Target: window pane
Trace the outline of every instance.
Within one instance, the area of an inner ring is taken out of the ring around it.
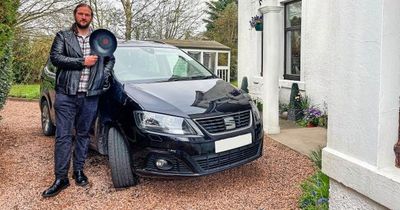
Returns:
[[[228,66],[228,53],[219,53],[218,56],[218,66]]]
[[[203,55],[203,65],[214,72],[215,71],[216,57],[216,53],[214,52],[204,52]]]
[[[191,57],[199,62],[201,62],[201,52],[189,51],[188,52],[188,53]]]
[[[301,1],[293,3],[291,3],[286,5],[286,27],[301,26]]]
[[[300,53],[301,45],[300,47],[301,41],[300,30],[296,30],[292,31],[287,31],[286,34],[286,74],[289,75],[295,75],[300,76]]]

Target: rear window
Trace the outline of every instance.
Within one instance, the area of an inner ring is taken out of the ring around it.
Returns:
[[[145,81],[149,80],[166,81],[186,80],[190,79],[208,77],[212,77],[213,74],[187,54],[178,49],[166,48],[142,47],[126,47],[122,46],[117,48],[116,52],[114,54],[116,61],[114,68],[115,77],[122,81]]]

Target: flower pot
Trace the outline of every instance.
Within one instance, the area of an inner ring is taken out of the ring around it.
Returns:
[[[258,31],[263,31],[263,23],[256,23],[255,26],[255,30]]]
[[[310,122],[307,124],[307,127],[310,127],[308,128],[312,127],[316,127],[316,125]]]

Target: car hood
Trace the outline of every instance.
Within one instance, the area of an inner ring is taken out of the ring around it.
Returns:
[[[249,98],[247,94],[244,93],[230,84],[220,79],[208,79],[204,80],[197,80],[179,81],[163,82],[136,84],[138,83],[126,83],[124,87],[125,91],[129,97],[133,99],[143,110],[148,111],[167,114],[184,117],[193,116],[191,117],[203,116],[209,114],[231,113],[250,109]]]

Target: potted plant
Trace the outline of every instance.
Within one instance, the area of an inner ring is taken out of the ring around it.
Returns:
[[[260,16],[256,15],[257,16],[251,17],[251,20],[249,21],[251,28],[255,28],[256,31],[262,31],[263,29],[263,17],[261,14]]]
[[[314,127],[318,126],[319,122],[319,118],[322,116],[322,112],[317,108],[315,107],[311,107],[305,111],[305,115],[304,118],[307,123],[306,127]]]

